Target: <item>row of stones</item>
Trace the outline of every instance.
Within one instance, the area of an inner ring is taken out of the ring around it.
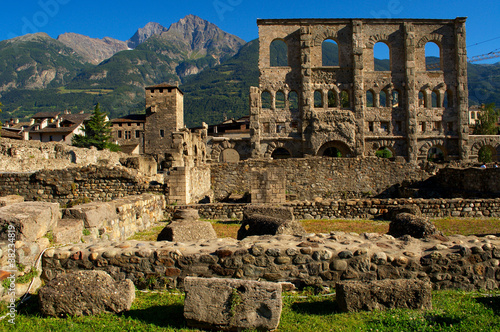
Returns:
[[[413,205],[418,206],[424,215],[430,217],[443,217],[447,216],[460,217],[479,217],[483,216],[496,217],[500,216],[500,199],[433,199],[429,200],[419,199],[361,199],[354,200],[311,202],[290,202],[283,205],[294,208],[294,217],[300,220],[305,219],[364,218],[370,218],[382,216],[394,208],[403,205]],[[206,219],[242,219],[245,204],[229,204],[217,203],[213,204],[193,205],[189,207],[198,209],[200,217]],[[187,206],[178,206],[169,208],[168,212],[172,212],[176,208],[187,208]]]
[[[360,241],[341,241],[349,245],[339,246],[334,237],[323,236],[291,241],[276,242],[272,245],[243,240],[237,245],[230,241],[223,240],[209,241],[199,244],[165,243],[116,243],[103,246],[78,246],[47,251],[43,258],[43,277],[48,281],[67,270],[92,269],[104,270],[118,280],[130,279],[139,287],[149,286],[153,287],[182,287],[182,279],[188,275],[206,277],[228,277],[246,279],[277,281],[289,281],[299,285],[334,286],[339,280],[413,279],[418,278],[432,281],[435,288],[488,289],[496,288],[500,279],[500,243],[492,243],[486,240],[480,241],[476,239],[470,244],[435,244],[418,254],[410,250],[401,252],[394,248],[383,250],[385,243],[377,243],[378,250],[367,250]]]

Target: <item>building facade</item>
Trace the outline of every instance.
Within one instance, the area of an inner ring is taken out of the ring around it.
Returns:
[[[250,88],[250,128],[252,156],[257,158],[280,157],[301,157],[309,155],[354,157],[375,155],[377,150],[389,149],[394,156],[401,156],[412,162],[427,159],[429,154],[440,150],[445,160],[464,160],[469,158],[467,63],[465,36],[465,17],[451,20],[411,19],[274,19],[258,20],[259,36],[259,86]],[[389,62],[386,68],[379,69],[374,48],[380,43],[389,49]],[[426,48],[430,45],[439,48],[439,57],[432,66],[426,63]],[[284,61],[278,57],[281,51],[284,55]]]

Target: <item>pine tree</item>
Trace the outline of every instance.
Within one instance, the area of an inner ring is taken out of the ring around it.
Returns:
[[[119,146],[111,142],[112,138],[111,133],[111,123],[106,118],[106,113],[101,111],[98,103],[94,109],[93,113],[88,122],[85,123],[83,129],[85,135],[75,135],[72,140],[72,146],[91,148],[89,147],[94,146],[99,150],[108,149],[112,151],[119,151]]]

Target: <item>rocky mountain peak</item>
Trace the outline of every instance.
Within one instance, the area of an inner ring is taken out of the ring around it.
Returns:
[[[158,35],[168,30],[158,23],[154,22],[148,22],[143,28],[139,28],[135,34],[127,41],[128,47],[133,49],[145,41],[150,37],[154,35]]]
[[[74,50],[88,62],[94,64],[98,64],[104,60],[109,58],[119,51],[128,49],[127,43],[125,42],[108,37],[104,37],[103,39],[91,38],[84,35],[73,33],[66,33],[58,36],[57,40]]]

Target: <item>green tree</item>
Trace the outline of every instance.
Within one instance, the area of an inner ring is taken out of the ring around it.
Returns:
[[[475,135],[494,135],[498,134],[498,129],[497,125],[499,116],[499,110],[496,108],[494,103],[489,103],[491,104],[481,106],[481,110],[482,110],[478,116],[473,133]]]
[[[488,147],[487,146],[483,146],[478,152],[478,161],[482,163],[489,163],[493,161],[493,154],[492,150]]]
[[[89,147],[93,146],[99,150],[108,149],[112,151],[119,151],[119,146],[111,142],[111,123],[105,118],[107,117],[105,112],[100,111],[99,102],[95,107],[93,113],[88,122],[85,123],[83,129],[85,135],[75,135],[72,140],[72,146],[91,148]]]

